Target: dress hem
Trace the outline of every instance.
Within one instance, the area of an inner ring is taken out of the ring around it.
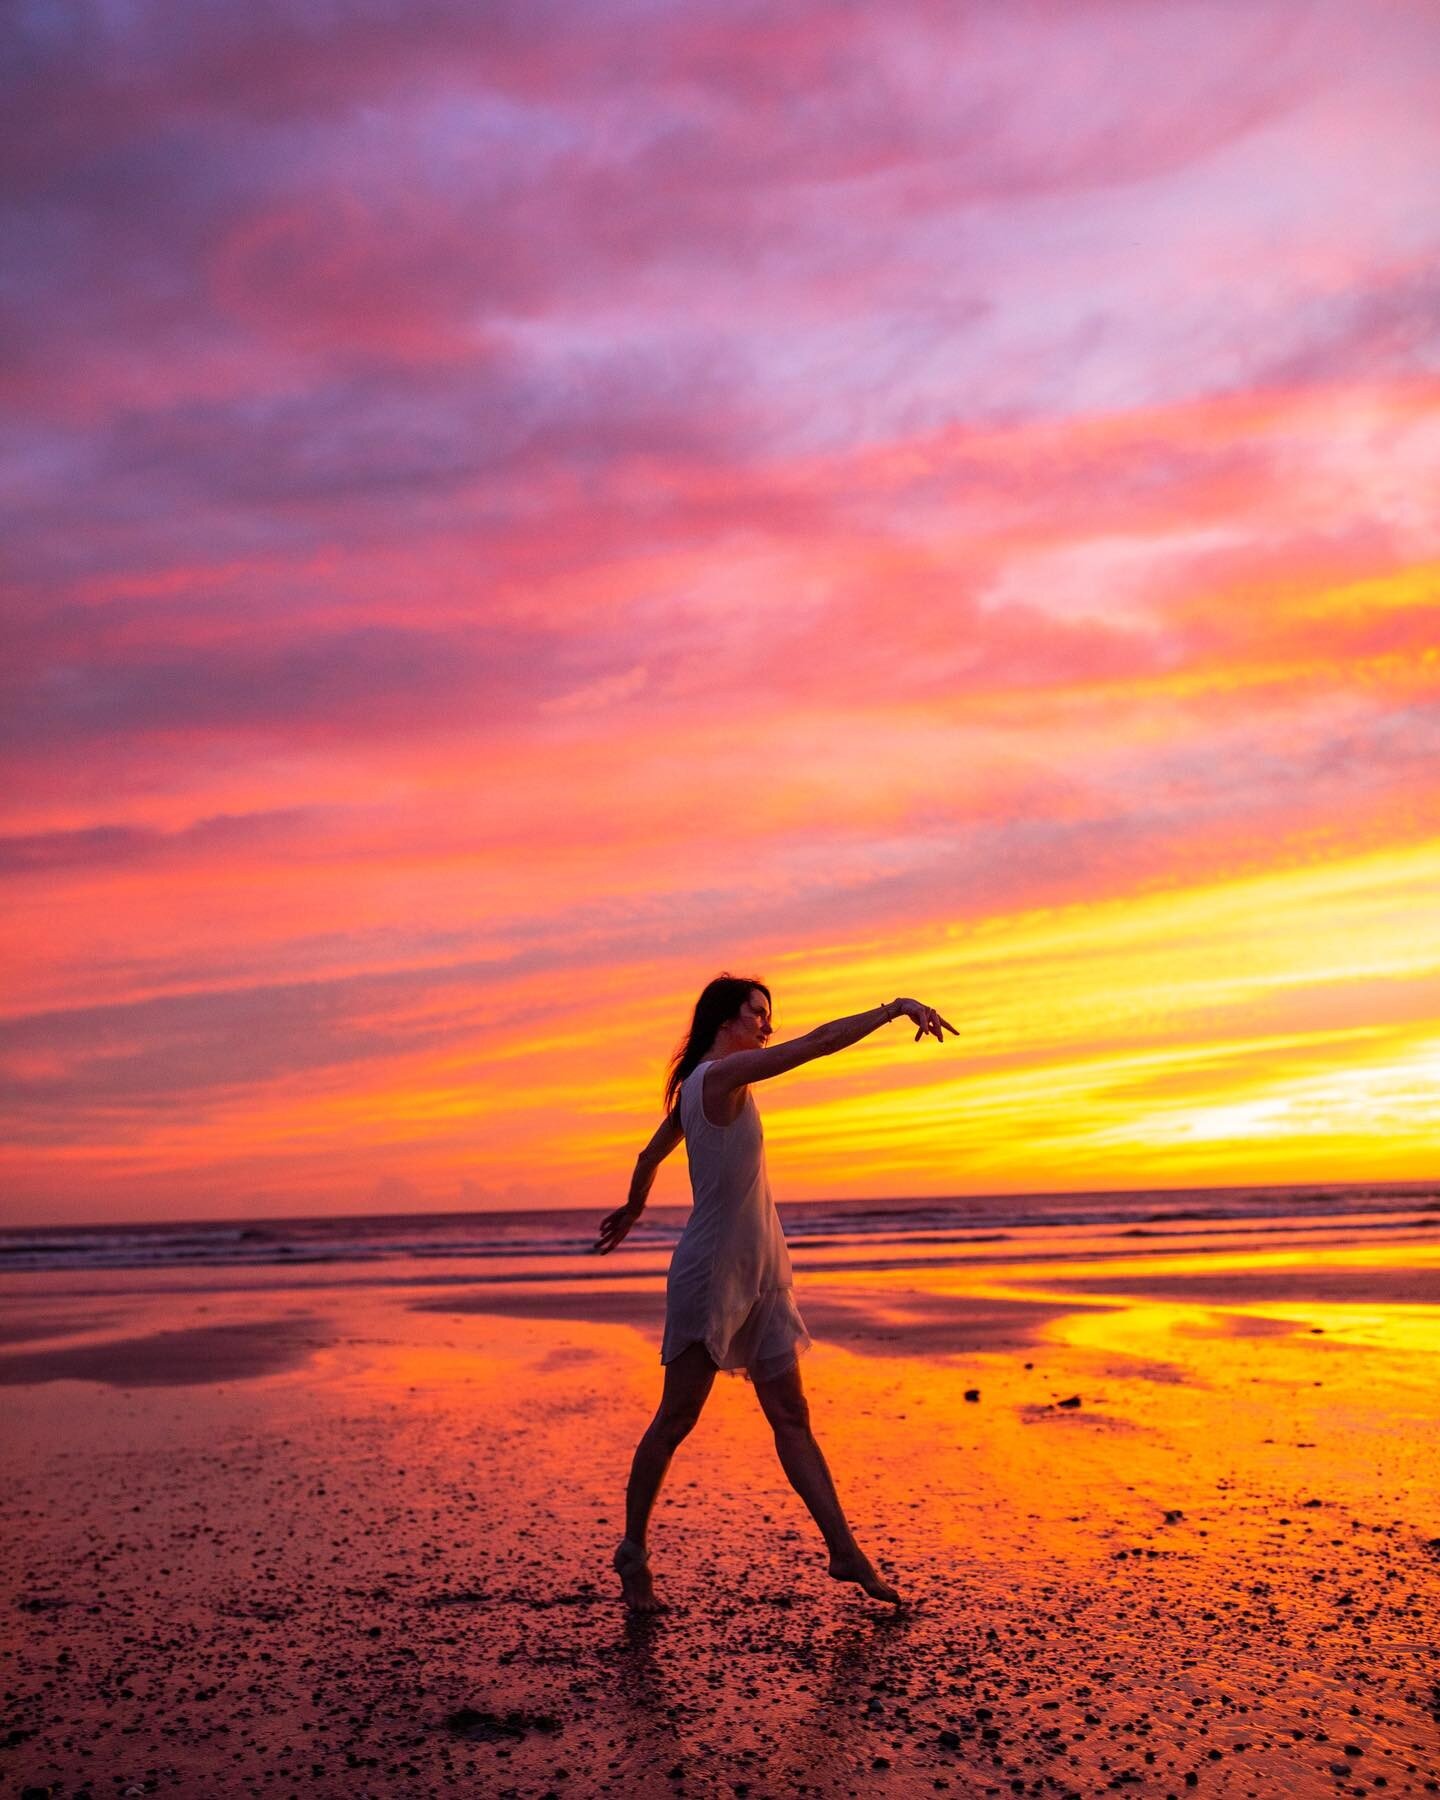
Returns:
[[[667,1366],[686,1350],[699,1344],[706,1348],[716,1366],[716,1371],[733,1379],[743,1379],[753,1384],[757,1368],[762,1379],[768,1379],[783,1373],[813,1347],[814,1340],[807,1335],[805,1339],[796,1342],[778,1367],[768,1369],[744,1364],[728,1367],[721,1363],[706,1340],[697,1338],[682,1346],[671,1354],[668,1358],[662,1357],[662,1366]],[[765,1363],[775,1359],[760,1359]]]
[[[735,1328],[726,1334],[694,1334],[668,1351],[663,1341],[660,1354],[661,1365],[667,1365],[695,1344],[703,1344],[718,1372],[752,1379],[756,1370],[764,1378],[782,1373],[814,1344],[794,1301],[792,1283],[758,1290]],[[785,1347],[762,1354],[758,1343],[753,1353],[747,1355],[746,1334],[754,1328],[762,1343],[770,1322],[756,1313],[768,1300],[773,1305],[782,1295],[788,1303],[786,1310],[794,1328]]]

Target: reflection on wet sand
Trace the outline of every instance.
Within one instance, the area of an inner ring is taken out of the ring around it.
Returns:
[[[100,1382],[116,1387],[201,1385],[253,1379],[299,1365],[325,1340],[310,1319],[287,1317],[280,1319],[211,1325],[59,1346],[0,1357],[0,1384],[25,1385],[58,1381]]]
[[[813,1281],[804,1288],[802,1311],[814,1336],[843,1343],[849,1349],[882,1356],[904,1353],[923,1357],[962,1354],[1023,1345],[1044,1325],[1070,1311],[1104,1307],[1104,1303],[1077,1299],[1038,1299],[974,1291],[925,1290],[910,1279],[894,1285],[841,1286]],[[659,1340],[664,1311],[663,1290],[634,1288],[621,1290],[552,1283],[532,1289],[486,1287],[416,1302],[418,1309],[444,1315],[482,1314],[500,1317],[586,1321],[629,1325]]]

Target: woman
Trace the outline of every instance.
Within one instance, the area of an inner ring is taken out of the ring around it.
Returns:
[[[646,1549],[647,1526],[654,1502],[675,1450],[696,1424],[719,1369],[747,1372],[772,1429],[783,1470],[817,1522],[829,1552],[828,1572],[834,1579],[858,1583],[872,1597],[898,1604],[901,1596],[876,1571],[854,1538],[819,1446],[812,1434],[797,1357],[811,1341],[793,1300],[791,1265],[766,1175],[760,1117],[749,1087],[856,1043],[902,1013],[917,1026],[915,1041],[956,1029],[933,1009],[907,997],[822,1025],[794,1042],[767,1048],[772,1028],[770,991],[763,982],[723,975],[704,988],[666,1084],[666,1116],[638,1159],[627,1203],[604,1220],[594,1250],[608,1254],[622,1241],[642,1213],[659,1164],[685,1138],[694,1205],[671,1260],[663,1350],[665,1380],[659,1409],[636,1449],[627,1490],[626,1535],[613,1556],[627,1606],[638,1612],[658,1612]]]

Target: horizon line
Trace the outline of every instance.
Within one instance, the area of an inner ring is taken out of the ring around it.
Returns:
[[[997,1199],[1019,1200],[1132,1198],[1145,1195],[1174,1196],[1244,1192],[1257,1194],[1274,1193],[1408,1192],[1440,1188],[1440,1179],[1382,1179],[1365,1180],[1276,1182],[1233,1182],[1170,1186],[996,1190],[930,1195],[877,1195],[866,1198],[824,1197],[776,1200],[777,1207],[837,1206],[842,1207],[893,1204],[921,1205]],[[48,1230],[60,1232],[113,1231],[142,1227],[277,1224],[338,1220],[427,1219],[501,1216],[602,1210],[582,1205],[563,1206],[453,1207],[377,1212],[285,1213],[206,1217],[138,1218],[123,1220],[58,1223],[39,1221],[0,1224],[0,1233]],[[658,1202],[654,1210],[685,1210],[685,1202]]]

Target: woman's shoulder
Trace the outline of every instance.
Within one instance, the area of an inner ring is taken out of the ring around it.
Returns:
[[[678,1092],[678,1098],[682,1103],[688,1094],[692,1095],[697,1092],[703,1093],[703,1083],[706,1070],[711,1066],[713,1058],[699,1064],[680,1081]]]

